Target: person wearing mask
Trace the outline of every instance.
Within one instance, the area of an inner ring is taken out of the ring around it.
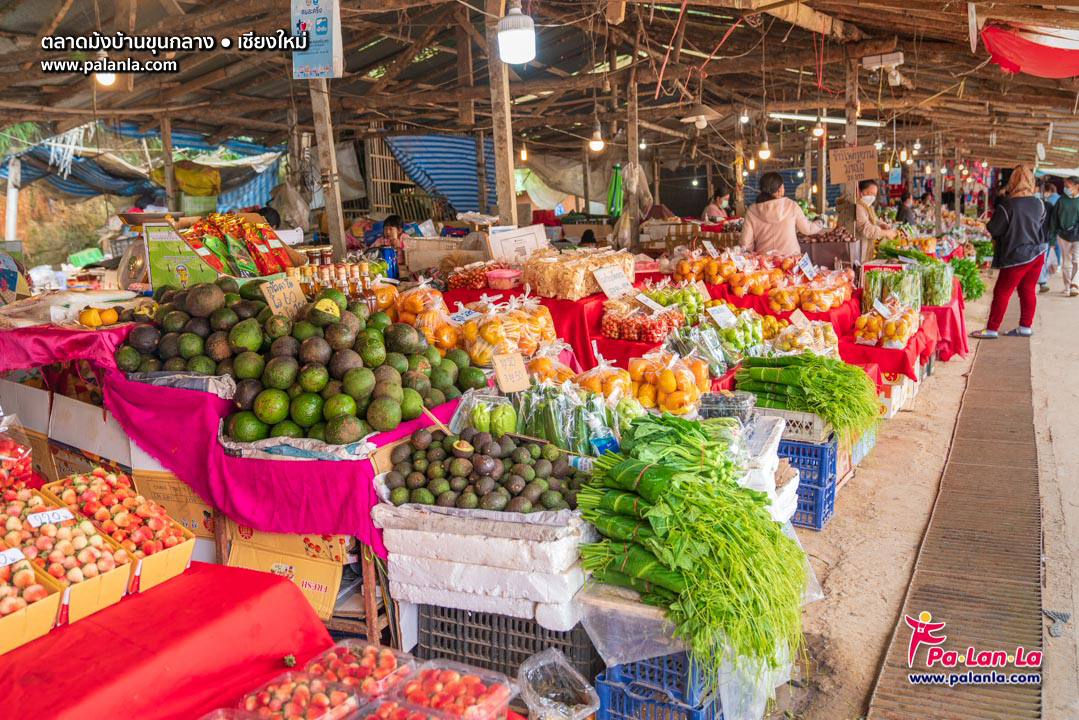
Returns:
[[[760,253],[775,252],[785,255],[801,253],[797,238],[797,234],[812,235],[819,233],[823,225],[808,220],[799,205],[785,195],[782,176],[776,172],[768,172],[760,177],[760,193],[751,207],[747,210],[741,237],[741,246],[746,250]]]
[[[1039,279],[1039,293],[1045,293],[1049,291],[1048,276],[1055,273],[1060,266],[1062,257],[1060,243],[1055,235],[1048,234],[1049,251],[1055,255],[1055,266],[1052,261],[1054,259],[1047,255]],[[1038,191],[1048,207],[1051,216],[1052,210],[1060,196],[1057,191],[1055,184],[1048,180],[1039,182]]]
[[[915,224],[916,220],[913,208],[913,198],[910,192],[906,190],[902,192],[896,214],[896,224]]]
[[[1000,270],[993,289],[993,297],[985,331],[972,333],[972,337],[980,339],[996,339],[1012,294],[1018,290],[1020,305],[1020,319],[1018,328],[1004,334],[1010,336],[1030,337],[1037,302],[1035,289],[1047,246],[1045,239],[1045,223],[1047,208],[1041,197],[1036,194],[1033,174],[1027,166],[1019,165],[1013,170],[1005,191],[1006,197],[1000,200],[993,215],[986,227],[993,240],[993,267]]]
[[[877,198],[878,186],[876,180],[863,180],[858,183],[858,201],[855,208],[856,216],[855,223],[856,239],[862,243],[863,255],[863,263],[869,261],[875,256],[876,246],[879,240],[883,238],[891,239],[897,235],[896,230],[884,226],[879,222],[874,210],[874,206]]]
[[[1065,293],[1073,297],[1079,296],[1079,285],[1076,278],[1079,273],[1079,177],[1073,176],[1064,180],[1064,193],[1053,206],[1050,218],[1048,237],[1057,239],[1061,252],[1061,272]]]
[[[713,223],[720,222],[728,218],[727,210],[729,207],[730,191],[724,188],[717,188],[710,203],[705,208],[702,213],[702,220],[707,223]]]
[[[1060,194],[1057,191],[1055,184],[1050,181],[1046,180],[1042,182],[1042,196],[1046,203],[1051,206],[1055,206],[1056,202],[1060,198]]]

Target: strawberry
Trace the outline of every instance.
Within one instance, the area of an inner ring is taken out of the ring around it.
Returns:
[[[330,680],[335,680],[348,687],[357,687],[362,695],[369,697],[383,695],[405,680],[412,673],[412,664],[402,655],[382,646],[360,642],[345,641],[312,660],[306,668],[306,672]]]
[[[325,679],[306,673],[287,673],[268,684],[263,688],[245,696],[238,707],[254,714],[258,717],[277,718],[310,718],[314,720],[338,720],[350,716],[357,706],[355,698],[349,693],[335,686],[327,685]]]
[[[26,558],[0,568],[0,617],[11,614],[45,598],[49,593],[48,589],[38,582],[30,563]]]

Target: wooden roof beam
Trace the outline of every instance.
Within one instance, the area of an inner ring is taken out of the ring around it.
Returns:
[[[772,0],[691,0],[691,4],[699,7],[722,8],[740,10],[745,14],[765,13],[783,21],[813,32],[822,34],[845,41],[854,41],[862,39],[863,34],[856,26],[815,10],[802,2],[787,2]],[[654,0],[632,0],[637,3],[651,4]]]

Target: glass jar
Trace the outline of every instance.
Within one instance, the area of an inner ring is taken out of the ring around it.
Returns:
[[[331,245],[320,246],[321,265],[332,265],[334,261],[333,254],[333,249]]]
[[[321,252],[318,246],[309,246],[301,248],[302,250],[307,257],[309,266],[319,266],[321,263]]]

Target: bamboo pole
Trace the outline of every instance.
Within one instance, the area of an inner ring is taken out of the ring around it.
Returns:
[[[313,115],[322,179],[324,207],[327,217],[327,226],[335,260],[342,260],[346,255],[346,246],[344,236],[343,217],[329,100],[329,81],[323,78],[309,81]]]
[[[179,211],[175,182],[173,163],[173,146],[172,141],[171,118],[166,114],[161,120],[162,155],[166,197],[166,207],[171,212]]]

